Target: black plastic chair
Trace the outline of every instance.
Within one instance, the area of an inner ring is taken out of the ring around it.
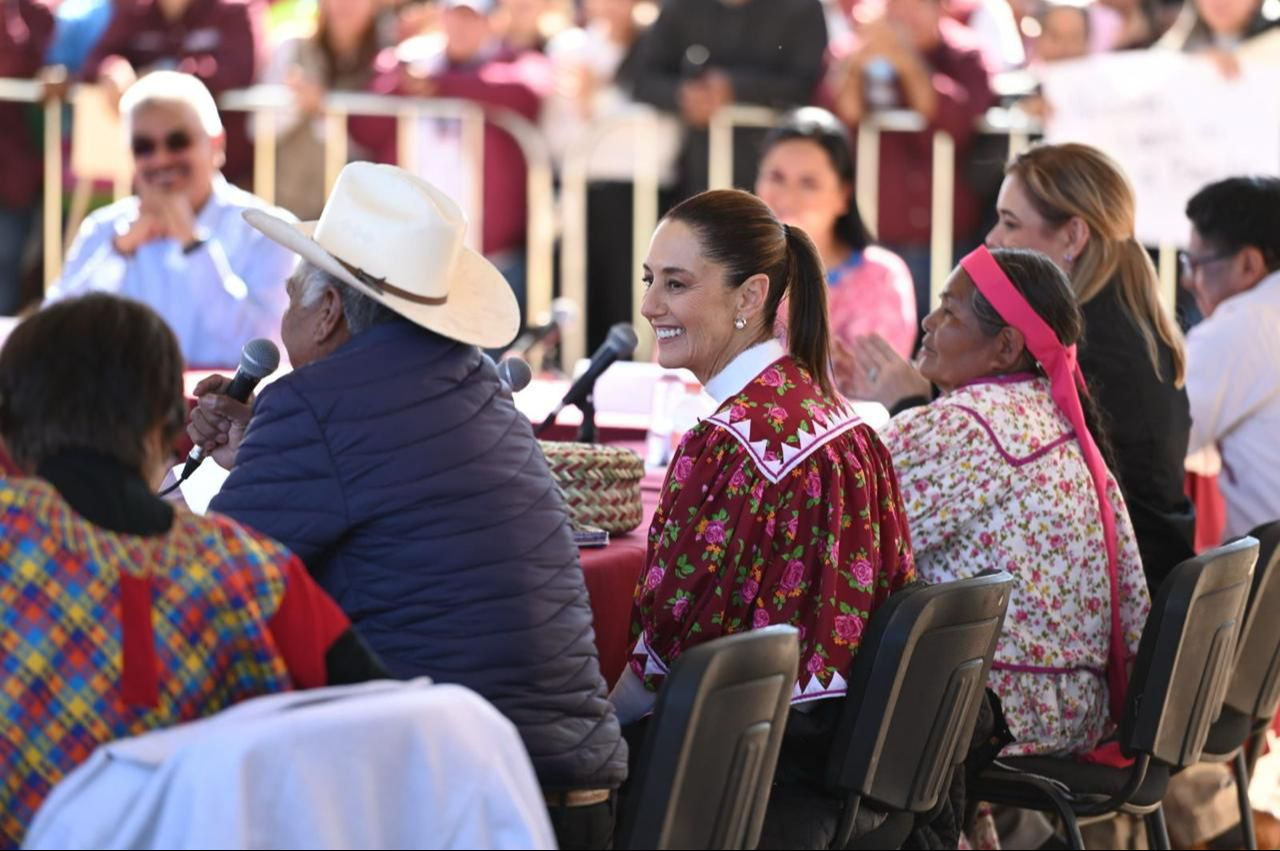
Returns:
[[[937,809],[946,794],[954,770],[966,757],[1013,586],[1012,576],[999,572],[963,580],[908,589],[892,596],[874,613],[854,663],[827,770],[828,787],[842,791],[846,800],[832,847],[899,848],[917,819]],[[855,826],[863,799],[892,814],[886,822],[860,837]]]
[[[1062,819],[1071,848],[1084,849],[1079,819],[1122,812],[1146,817],[1151,848],[1170,848],[1161,802],[1167,788],[1170,772],[1197,762],[1225,697],[1258,546],[1256,539],[1245,538],[1179,564],[1162,583],[1142,636],[1119,731],[1119,743],[1124,754],[1134,760],[1130,767],[1116,767],[1079,761],[1072,757],[1020,757],[1003,759],[980,776],[969,796],[976,800],[1056,813]]]
[[[678,659],[662,689],[646,734],[624,810],[620,834],[620,848],[751,849],[757,844],[798,670],[799,636],[793,627],[777,626],[716,639],[686,650]]]
[[[1239,641],[1235,665],[1221,714],[1210,730],[1202,755],[1202,761],[1219,763],[1232,762],[1245,849],[1252,851],[1258,847],[1248,794],[1250,777],[1267,730],[1280,704],[1280,618],[1274,614],[1280,610],[1280,520],[1257,527],[1249,535],[1260,542],[1259,558],[1255,569]]]

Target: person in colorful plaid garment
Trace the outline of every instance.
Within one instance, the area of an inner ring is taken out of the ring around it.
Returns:
[[[0,353],[0,435],[20,474],[0,478],[0,777],[0,848],[18,847],[39,806],[57,782],[107,741],[195,719],[256,695],[378,678],[384,670],[352,630],[343,612],[310,578],[300,561],[282,546],[222,516],[196,516],[156,497],[154,490],[167,469],[172,441],[184,424],[183,361],[176,338],[156,312],[140,303],[101,293],[56,303],[18,326]]]
[[[871,612],[915,576],[901,495],[888,450],[832,387],[825,273],[814,245],[804,231],[780,223],[764,203],[748,193],[724,189],[695,196],[670,212],[654,234],[645,266],[647,290],[642,312],[656,330],[662,366],[691,369],[721,407],[686,435],[670,467],[649,535],[646,570],[638,582],[631,628],[635,643],[630,664],[611,695],[623,724],[639,721],[652,709],[658,688],[682,651],[716,637],[775,624],[793,625],[800,633],[800,667],[778,772],[819,783],[835,720],[857,649]],[[771,333],[784,297],[789,308],[786,348]]]

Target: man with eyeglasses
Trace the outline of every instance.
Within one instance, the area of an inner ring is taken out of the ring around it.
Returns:
[[[1216,447],[1221,459],[1219,486],[1227,506],[1226,537],[1241,535],[1262,523],[1280,518],[1280,177],[1236,177],[1208,185],[1190,199],[1186,212],[1192,224],[1189,250],[1183,257],[1183,271],[1205,319],[1188,333],[1186,386],[1192,418],[1189,454]]]
[[[195,76],[162,70],[148,75],[126,90],[120,109],[131,137],[137,194],[100,209],[86,219],[70,251],[61,277],[47,296],[50,301],[91,291],[106,291],[143,301],[158,311],[177,334],[189,367],[230,367],[238,363],[242,344],[258,336],[276,339],[288,299],[279,282],[291,274],[295,256],[248,225],[240,214],[247,209],[262,209],[293,218],[228,183],[219,172],[224,156],[225,135],[212,95]]]

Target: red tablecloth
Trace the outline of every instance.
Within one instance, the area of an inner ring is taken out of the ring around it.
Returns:
[[[628,535],[614,537],[608,546],[601,548],[585,548],[581,550],[581,562],[586,586],[590,597],[601,670],[611,688],[623,669],[630,649],[629,626],[634,588],[644,566],[645,538],[643,527]]]
[[[1217,546],[1222,543],[1226,520],[1225,503],[1217,484],[1217,477],[1186,473],[1184,490],[1196,509],[1195,550],[1198,553]]]
[[[608,546],[601,548],[583,548],[580,552],[585,582],[590,596],[601,669],[610,688],[624,669],[632,642],[629,631],[633,592],[644,566],[648,526],[657,503],[662,481],[661,474],[651,474],[642,482],[642,494],[645,504],[645,518],[640,527],[631,533],[612,537]]]

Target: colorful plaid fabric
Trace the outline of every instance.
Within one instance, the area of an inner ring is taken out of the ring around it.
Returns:
[[[73,511],[50,484],[38,479],[0,480],[0,724],[0,847],[17,847],[36,811],[54,784],[104,742],[208,715],[252,696],[289,689],[292,682],[267,625],[285,594],[284,567],[292,557],[283,547],[218,516],[198,517],[180,509],[167,536],[143,537],[116,534],[90,524]],[[120,576],[124,573],[149,579],[152,596],[152,622],[160,697],[155,707],[127,706],[121,695]]]

